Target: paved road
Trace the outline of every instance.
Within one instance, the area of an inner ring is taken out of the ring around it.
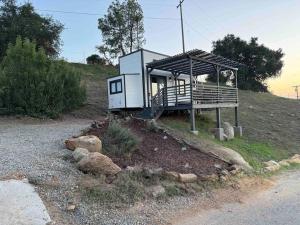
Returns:
[[[280,176],[275,185],[271,188],[256,195],[242,203],[226,204],[221,208],[200,212],[192,217],[181,220],[176,224],[185,225],[259,225],[300,225],[300,171],[294,171]]]

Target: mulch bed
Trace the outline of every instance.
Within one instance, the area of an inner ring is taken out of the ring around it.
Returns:
[[[130,159],[125,157],[117,157],[109,155],[115,163],[122,167],[139,165],[152,168],[161,168],[167,171],[173,171],[181,173],[193,173],[199,176],[213,174],[217,172],[216,164],[220,165],[223,168],[227,168],[228,164],[220,160],[199,151],[189,146],[184,145],[169,135],[162,131],[151,131],[144,120],[132,119],[130,121],[121,123],[122,125],[130,129],[130,131],[138,137],[139,141],[136,151],[131,155]],[[92,128],[86,132],[88,134],[95,135],[102,139],[108,126],[108,121],[104,121],[98,128]],[[181,149],[185,146],[186,150]]]

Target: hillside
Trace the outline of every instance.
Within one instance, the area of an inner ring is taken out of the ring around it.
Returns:
[[[244,128],[244,133],[250,140],[263,142],[272,144],[279,148],[287,151],[291,153],[300,153],[300,128],[299,124],[300,118],[300,101],[275,96],[269,93],[257,93],[249,91],[239,91],[240,103],[240,118],[241,124]],[[224,120],[229,120],[233,121],[233,113],[228,110],[224,110]]]
[[[82,73],[83,77],[83,81],[85,82],[87,89],[87,100],[85,105],[81,108],[72,112],[71,114],[76,117],[80,118],[84,118],[95,119],[100,118],[106,115],[107,111],[107,92],[106,79],[111,76],[117,75],[117,69],[112,66],[90,65],[75,63],[70,64]]]
[[[256,153],[258,158],[263,154],[265,159],[273,158],[278,159],[294,153],[300,153],[300,128],[299,124],[300,118],[300,101],[275,96],[269,93],[257,93],[249,91],[239,91],[240,103],[240,122],[243,127],[244,135],[243,139],[237,139],[234,141],[223,143],[225,145],[242,152],[251,153]],[[95,65],[71,64],[76,68],[82,71],[87,87],[87,104],[80,109],[71,114],[77,117],[96,119],[106,115],[107,109],[107,101],[106,78],[112,75],[116,75],[117,71],[114,67],[106,66],[106,67]],[[209,129],[215,126],[215,114],[213,110],[208,112],[203,112],[203,116],[197,117],[197,125],[200,132],[200,138],[210,138]],[[171,116],[161,118],[162,122],[171,127],[185,131],[189,131],[189,122],[187,118],[183,116]],[[222,109],[222,121],[227,121],[234,124],[234,113],[233,109]]]

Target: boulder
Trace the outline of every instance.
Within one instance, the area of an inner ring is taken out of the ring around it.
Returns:
[[[290,166],[290,162],[289,164],[288,160],[281,160],[279,163],[280,166]]]
[[[87,149],[83,148],[76,148],[72,154],[73,157],[76,162],[78,162],[83,158],[89,154],[89,151]]]
[[[230,140],[234,138],[234,129],[232,125],[228,122],[224,122],[223,127],[224,125],[224,133],[227,140]]]
[[[192,183],[197,181],[197,175],[190,173],[192,174],[178,174],[179,178],[179,181],[183,183]]]
[[[279,170],[280,168],[280,167],[279,163],[275,162],[277,161],[271,160],[267,162],[264,162],[265,166],[266,164],[265,170],[269,172],[273,172]]]
[[[82,171],[84,172],[96,174],[110,176],[118,174],[121,170],[121,168],[117,165],[108,157],[98,152],[93,152],[86,156],[81,159],[78,163],[78,168]]]
[[[300,164],[300,155],[299,154],[295,154],[294,156],[287,160],[288,163],[293,164]]]
[[[71,138],[65,141],[66,148],[70,150],[74,150],[77,148],[84,148],[88,150],[90,152],[101,152],[102,150],[102,144],[101,140],[97,137],[93,135],[90,135],[86,136],[81,136],[77,138]]]

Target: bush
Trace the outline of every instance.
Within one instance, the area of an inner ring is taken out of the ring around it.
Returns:
[[[10,44],[0,67],[0,108],[6,108],[8,112],[12,114],[23,114],[36,117],[45,116],[56,117],[61,113],[75,108],[81,105],[85,99],[85,89],[81,84],[80,74],[76,71],[64,61],[53,60],[47,57],[43,49],[37,49],[36,44],[26,39],[24,41],[18,36],[15,45]]]
[[[130,132],[130,130],[123,127],[117,122],[116,121],[112,121],[109,125],[103,139],[104,150],[108,153],[112,154],[116,156],[128,156],[134,151],[136,146],[138,142],[136,137]]]

